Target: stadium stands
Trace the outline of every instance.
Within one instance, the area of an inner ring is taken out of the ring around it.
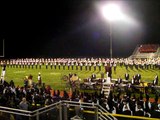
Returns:
[[[141,44],[143,45],[138,45],[135,49],[131,56],[128,58],[134,59],[136,59],[139,58],[137,59],[141,58],[139,59],[152,58],[156,58],[160,57],[160,45],[158,44]]]
[[[143,44],[145,45],[141,45],[139,51],[139,52],[144,53],[152,53],[156,52],[159,46],[160,45],[154,44]]]

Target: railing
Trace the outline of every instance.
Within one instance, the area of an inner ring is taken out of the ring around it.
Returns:
[[[104,108],[99,105],[92,103],[79,102],[69,101],[62,101],[55,103],[39,109],[33,111],[29,111],[17,109],[5,107],[0,106],[0,112],[6,116],[7,113],[7,116],[13,116],[15,120],[16,119],[20,119],[25,120],[23,119],[32,120],[67,120],[72,118],[75,116],[80,116],[81,120],[82,119],[85,117],[87,119],[100,120],[98,119],[107,120],[116,120],[116,118],[109,114],[103,114],[106,113],[110,113],[104,109]],[[8,119],[10,119],[9,117]]]
[[[5,107],[0,106],[0,120],[2,115],[15,117],[13,118],[16,120],[69,120],[67,119],[75,120],[73,119],[75,116],[79,116],[79,119],[83,120],[84,116],[86,120],[123,120],[127,119],[144,120],[158,120],[158,118],[150,118],[146,117],[134,116],[118,114],[112,114],[99,105],[97,104],[80,102],[68,101],[61,101],[50,105],[33,111],[29,111],[11,108]],[[10,117],[7,118],[2,120],[9,120],[12,118]]]
[[[107,118],[107,120],[119,120],[115,117],[102,107],[103,106],[98,105],[99,116],[99,120],[100,119],[104,120],[102,119]]]
[[[135,55],[139,50],[139,46],[138,44],[132,54],[133,55]]]

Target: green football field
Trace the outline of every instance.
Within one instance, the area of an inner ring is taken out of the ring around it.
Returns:
[[[13,68],[7,67],[6,70],[5,80],[9,82],[10,80],[14,80],[16,86],[18,85],[23,86],[24,84],[24,80],[25,76],[29,76],[31,74],[33,77],[33,82],[36,82],[36,84],[38,80],[37,79],[38,74],[40,71],[42,78],[42,82],[46,84],[51,86],[51,88],[56,89],[63,90],[66,86],[66,81],[62,80],[62,78],[64,75],[68,75],[70,73],[76,73],[81,79],[82,82],[84,78],[86,78],[90,77],[92,73],[95,73],[99,79],[101,77],[101,73],[105,71],[104,68],[105,67],[102,67],[102,71],[99,71],[97,66],[97,68],[95,72],[93,68],[93,66],[91,71],[87,70],[86,72],[85,67],[83,67],[83,70],[76,70],[75,66],[74,69],[75,70],[68,70],[67,66],[65,70],[62,69],[62,65],[60,71],[57,66],[57,69],[51,69],[48,65],[48,69],[47,70],[43,65],[41,69],[37,68],[38,69],[32,68]],[[136,71],[135,67],[132,71],[130,68],[128,72],[129,74],[131,79],[133,75],[137,74],[137,73],[141,74],[142,79],[140,79],[144,82],[152,82],[157,73],[160,78],[160,70],[158,69],[152,70],[154,69],[144,70],[141,69],[137,70]],[[113,79],[117,79],[119,77],[124,78],[124,74],[127,72],[124,66],[123,67],[117,66],[117,69],[115,74],[112,67],[112,77]],[[105,76],[106,78],[106,75]]]

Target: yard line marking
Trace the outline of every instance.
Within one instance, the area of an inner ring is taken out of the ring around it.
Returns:
[[[58,75],[62,73],[58,73],[52,72],[50,74],[54,75]]]
[[[27,71],[15,71],[14,73],[18,74],[19,73],[25,73]]]

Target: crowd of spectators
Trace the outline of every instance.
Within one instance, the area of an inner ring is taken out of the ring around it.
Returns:
[[[129,91],[127,94],[123,94],[123,96],[119,91],[117,95],[112,93],[112,90],[109,97],[109,98],[103,102],[102,106],[106,107],[106,109],[112,113],[128,115],[140,116],[156,118],[160,118],[160,104],[158,102],[159,95],[157,94],[156,93],[154,101],[149,101],[151,100],[148,93],[147,92],[144,96],[142,93],[136,94],[131,94]],[[104,104],[105,103],[107,104]]]
[[[143,44],[145,45],[141,45],[139,51],[142,53],[152,53],[156,52],[159,46],[160,45],[154,44]]]
[[[141,93],[134,93],[127,91],[126,94],[122,93],[120,89],[116,93],[114,90],[114,94],[111,90],[109,97],[106,100],[104,93],[103,93],[96,91],[91,93],[85,92],[81,92],[77,90],[73,91],[72,95],[71,96],[65,91],[63,91],[63,95],[60,95],[60,91],[51,89],[49,86],[45,86],[43,83],[40,87],[38,83],[34,85],[29,87],[25,86],[20,87],[20,86],[15,87],[13,79],[8,83],[5,81],[0,83],[0,106],[3,106],[12,108],[16,108],[24,110],[34,110],[51,104],[57,102],[61,100],[66,100],[86,102],[99,104],[105,108],[107,110],[112,113],[122,114],[127,115],[144,116],[149,117],[153,117],[160,118],[159,114],[160,112],[160,104],[158,104],[158,99],[159,95],[158,94],[155,96],[155,100],[151,102],[149,100],[149,95],[147,92],[145,95],[145,101],[144,99],[144,95]]]

